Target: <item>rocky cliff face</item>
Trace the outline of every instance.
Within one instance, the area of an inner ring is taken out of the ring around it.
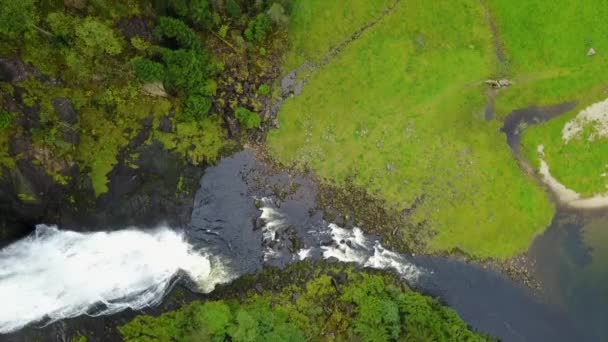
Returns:
[[[41,124],[41,111],[39,103],[28,105],[19,83],[33,76],[44,82],[58,83],[62,81],[47,77],[35,68],[18,60],[0,58],[0,80],[11,84],[14,92],[0,90],[3,109],[13,115],[14,129],[3,131],[8,137],[7,146],[9,162],[2,166],[2,176],[0,180],[0,241],[8,242],[30,232],[37,223],[57,224],[75,230],[124,228],[129,225],[151,227],[163,223],[178,227],[189,221],[192,200],[202,173],[202,166],[197,167],[190,165],[179,156],[165,150],[159,142],[150,142],[152,119],[144,120],[142,130],[119,154],[118,163],[109,175],[108,192],[96,197],[91,181],[79,164],[69,158],[35,144],[33,134]],[[57,133],[63,142],[72,145],[78,145],[82,134],[78,128],[79,114],[74,107],[70,98],[60,97],[52,99],[53,107],[61,124]],[[171,120],[160,120],[160,130],[171,131]]]

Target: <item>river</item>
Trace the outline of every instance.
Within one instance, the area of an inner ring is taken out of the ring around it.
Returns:
[[[225,283],[241,275],[253,272],[267,265],[282,266],[298,260],[322,258],[334,262],[352,262],[365,266],[394,272],[411,286],[425,293],[436,296],[452,307],[474,328],[507,341],[585,341],[608,340],[608,328],[605,323],[608,276],[608,235],[604,232],[608,222],[607,214],[559,210],[550,228],[535,240],[529,252],[533,273],[544,286],[535,292],[491,270],[450,258],[401,255],[385,248],[378,237],[365,235],[360,229],[346,229],[324,220],[322,211],[317,208],[315,184],[309,177],[274,170],[257,159],[252,151],[246,150],[223,159],[217,165],[206,169],[194,201],[194,207],[189,225],[179,232],[168,227],[83,233],[71,232],[41,225],[35,234],[0,251],[0,297],[3,307],[0,317],[0,328],[8,341],[18,341],[57,336],[58,329],[65,329],[65,322],[79,323],[68,318],[83,315],[121,315],[121,310],[138,309],[159,304],[181,278],[196,282],[195,297],[202,298],[217,284]],[[276,188],[292,190],[277,196]]]

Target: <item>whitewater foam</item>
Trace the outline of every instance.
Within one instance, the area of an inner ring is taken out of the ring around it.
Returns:
[[[376,239],[371,238],[365,235],[362,230],[356,227],[351,230],[340,227],[333,223],[328,226],[334,244],[330,246],[322,246],[323,254],[323,258],[327,259],[332,257],[342,262],[351,262],[359,264],[366,267],[382,270],[390,270],[395,272],[402,278],[410,283],[415,282],[422,273],[422,270],[411,263],[402,255],[394,252],[387,249]]]
[[[84,314],[93,316],[111,314],[130,308],[135,310],[159,303],[170,288],[177,275],[182,271],[195,281],[203,292],[211,292],[216,284],[229,281],[231,273],[223,268],[220,260],[201,251],[194,251],[182,234],[165,227],[147,231],[132,229],[109,232],[81,233],[61,230],[54,226],[38,225],[34,234],[5,248],[0,251],[0,302],[2,306],[0,313],[0,334],[14,331],[32,322],[50,323],[60,319],[74,317]]]

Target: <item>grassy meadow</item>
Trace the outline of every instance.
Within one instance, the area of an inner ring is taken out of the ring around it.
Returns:
[[[419,202],[409,217],[427,232],[426,247],[431,253],[458,250],[477,257],[506,258],[526,250],[533,237],[544,229],[550,221],[553,209],[545,192],[520,171],[500,131],[500,121],[485,121],[486,87],[480,82],[498,73],[500,66],[496,58],[486,10],[478,3],[460,1],[400,2],[390,14],[343,50],[341,54],[313,74],[300,95],[286,101],[279,114],[280,128],[269,135],[269,147],[275,158],[286,164],[308,165],[327,181],[343,184],[349,179],[396,208],[405,209]],[[294,11],[291,28],[292,52],[288,53],[287,64],[297,60],[319,60],[323,52],[344,34],[320,35],[315,32],[326,32],[329,22],[308,16],[331,10],[332,4],[302,1],[295,5],[302,11]],[[338,15],[330,22],[333,27],[356,26],[349,17]],[[317,49],[302,49],[301,36],[315,37]],[[307,26],[294,25],[293,22],[309,22]]]
[[[512,1],[500,0],[490,0],[489,3],[500,31],[500,37],[507,55],[509,75],[515,82],[513,86],[498,97],[496,107],[500,117],[514,109],[537,105],[549,105],[573,101],[579,103],[575,109],[563,116],[546,123],[526,129],[522,141],[524,154],[538,166],[537,146],[543,144],[546,160],[554,177],[571,189],[588,196],[606,191],[608,179],[600,175],[607,171],[608,155],[608,139],[589,140],[589,131],[564,144],[561,132],[565,124],[587,106],[608,97],[608,76],[605,71],[608,66],[608,31],[603,19],[608,15],[608,3],[599,0],[581,2],[559,1],[548,2],[539,0],[522,2],[520,6],[513,6]],[[596,49],[596,56],[586,56],[590,48]]]

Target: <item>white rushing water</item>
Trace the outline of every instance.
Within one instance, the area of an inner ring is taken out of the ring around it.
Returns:
[[[327,225],[308,232],[312,236],[330,236],[333,244],[320,246],[306,246],[292,255],[293,260],[302,260],[313,257],[315,251],[319,252],[323,259],[334,258],[342,262],[355,263],[364,267],[394,272],[409,283],[415,282],[425,271],[417,267],[407,260],[405,256],[387,249],[381,244],[379,240],[365,235],[362,230],[356,227],[352,229],[345,229],[333,223]],[[277,250],[272,248],[268,242],[279,241],[277,233],[289,226],[285,215],[276,207],[270,198],[262,198],[261,217],[266,225],[262,228],[263,236],[263,241],[267,243],[264,253],[264,261],[270,260],[279,254]]]
[[[328,258],[333,257],[343,262],[353,262],[363,266],[375,269],[393,271],[403,279],[411,283],[416,281],[424,271],[411,263],[402,255],[387,249],[377,240],[367,237],[360,229],[356,227],[351,230],[342,228],[332,223],[328,227],[334,244],[330,246],[322,246],[323,254],[323,258]]]
[[[128,308],[138,309],[159,303],[180,271],[184,272],[198,284],[201,291],[211,292],[216,284],[229,281],[231,277],[223,267],[220,260],[201,251],[194,251],[182,234],[165,227],[147,231],[132,229],[108,232],[80,233],[60,230],[55,226],[38,225],[34,234],[5,248],[0,251],[0,333],[7,333],[18,329],[32,322],[50,322],[83,314],[94,315],[112,314]]]

